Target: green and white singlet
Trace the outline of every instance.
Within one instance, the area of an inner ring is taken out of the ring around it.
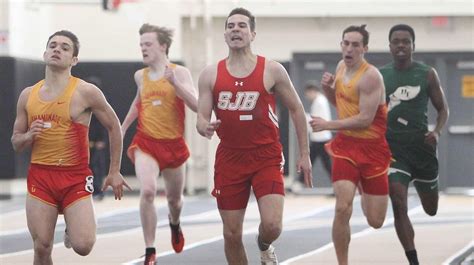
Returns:
[[[427,115],[429,96],[428,91],[429,87],[428,80],[428,74],[431,68],[430,66],[414,61],[408,69],[400,70],[396,69],[393,62],[379,69],[383,76],[386,92],[386,99],[388,106],[388,120],[386,137],[391,149],[394,161],[391,166],[391,172],[402,172],[410,178],[402,182],[407,182],[414,179],[422,183],[432,184],[437,179],[438,173],[438,162],[436,156],[436,148],[424,143],[425,134],[428,132],[428,119]]]

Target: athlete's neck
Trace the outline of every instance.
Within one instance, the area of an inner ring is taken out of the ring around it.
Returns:
[[[365,59],[363,59],[361,60],[355,64],[351,65],[350,66],[346,64],[346,68],[344,71],[344,78],[345,82],[347,82],[352,79],[352,78],[357,71],[361,67],[364,62],[365,64]]]
[[[255,68],[257,61],[257,56],[251,52],[240,53],[230,52],[228,57],[226,60],[226,66],[228,70],[233,76],[240,77],[244,77],[250,74]]]
[[[254,54],[253,53],[249,46],[246,47],[237,49],[229,49],[229,51],[227,61],[233,63],[234,61],[238,63],[244,62],[248,60],[255,61],[257,56]]]
[[[398,70],[405,70],[410,68],[413,63],[413,61],[410,57],[409,59],[395,59],[394,62],[394,67]]]
[[[168,58],[165,58],[158,60],[155,62],[147,66],[150,68],[150,72],[155,73],[157,73],[164,72],[164,71],[166,67],[170,63]]]
[[[360,61],[352,65],[347,65],[346,63],[346,67],[345,72],[346,76],[351,76],[356,72],[357,72],[363,63],[365,63],[365,59],[361,59]]]
[[[50,67],[46,67],[45,73],[45,77],[44,86],[47,89],[51,91],[60,91],[66,88],[67,85],[71,76],[71,68],[61,69],[54,69]]]
[[[161,79],[164,75],[166,67],[169,65],[169,61],[166,57],[165,59],[160,60],[155,63],[148,65],[149,69],[148,76],[149,80],[154,81]]]

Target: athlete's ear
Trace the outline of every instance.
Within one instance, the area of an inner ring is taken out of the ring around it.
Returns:
[[[168,50],[168,45],[164,43],[165,44],[160,44],[159,42],[159,47],[160,47],[162,51],[166,53],[167,48]]]
[[[77,65],[78,61],[78,57],[74,56],[72,59],[71,66],[73,66]]]
[[[252,33],[252,40],[251,38],[252,42],[255,38],[257,33],[254,31]]]

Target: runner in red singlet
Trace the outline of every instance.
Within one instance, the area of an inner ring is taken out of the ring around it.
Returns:
[[[248,264],[242,240],[242,229],[245,212],[251,188],[257,198],[261,219],[257,240],[261,256],[261,264],[279,264],[271,243],[277,239],[281,233],[284,198],[284,188],[282,168],[284,162],[279,136],[278,119],[276,113],[275,96],[279,96],[283,103],[288,108],[296,129],[300,153],[297,164],[298,171],[303,171],[307,185],[312,186],[306,118],[301,102],[284,68],[279,63],[254,54],[250,46],[255,37],[255,18],[247,9],[237,8],[230,12],[225,25],[225,40],[229,48],[229,56],[217,64],[206,67],[200,75],[197,129],[201,135],[210,138],[216,130],[220,140],[216,155],[213,195],[216,197],[219,210],[224,226],[225,251],[228,264]],[[210,122],[212,109],[218,120]]]

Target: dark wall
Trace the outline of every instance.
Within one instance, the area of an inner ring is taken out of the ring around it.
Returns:
[[[23,89],[27,87],[31,86],[35,84],[40,80],[44,78],[44,66],[42,62],[30,60],[22,59],[14,59],[14,78],[15,76],[14,83],[15,93],[13,101],[15,105],[15,115],[12,115],[12,119],[14,119],[16,115],[16,104],[19,96]],[[24,152],[15,155],[15,166],[14,177],[26,177],[29,163],[30,159],[30,151],[29,149]],[[12,134],[13,122],[9,128],[9,134]]]
[[[120,121],[123,121],[130,107],[131,103],[136,95],[136,85],[133,77],[135,72],[139,69],[143,68],[143,64],[140,62],[88,62],[86,63],[80,63],[72,69],[73,75],[80,78],[97,85],[102,91],[108,101],[115,111]],[[135,134],[136,122],[129,128],[124,138],[124,152],[122,152],[122,174],[127,175],[135,175],[133,165],[126,155],[126,150],[130,144],[133,136]]]
[[[17,155],[14,152],[10,141],[12,133],[13,125],[16,114],[16,105],[18,97],[24,88],[32,85],[42,77],[44,70],[42,63],[29,60],[17,59],[9,57],[0,57],[0,71],[1,75],[0,80],[1,102],[0,109],[2,114],[0,118],[0,178],[3,179],[13,178],[19,176],[25,176],[29,158],[29,153],[27,152]]]
[[[3,115],[0,115],[0,179],[13,178],[14,176],[14,165],[15,161],[12,146],[10,143],[11,131],[13,125],[15,109],[15,103],[13,99],[15,98],[14,81],[14,59],[7,57],[0,57],[0,113]]]

